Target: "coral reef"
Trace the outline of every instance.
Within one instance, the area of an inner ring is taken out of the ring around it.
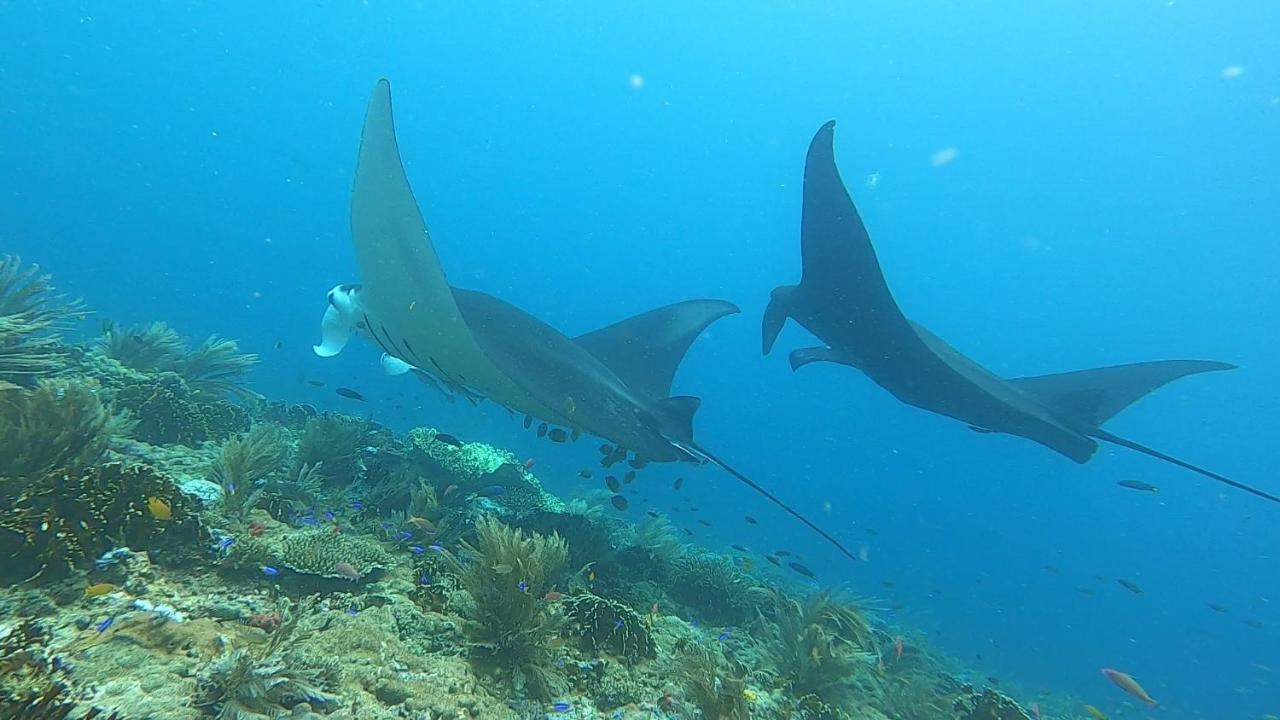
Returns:
[[[192,350],[164,323],[128,329],[107,326],[92,350],[57,339],[60,324],[84,314],[34,269],[0,257],[0,566],[0,717],[47,718],[369,718],[373,720],[563,717],[658,718],[1025,720],[1029,716],[1010,695],[964,684],[954,673],[969,674],[915,637],[907,642],[847,598],[827,591],[801,592],[779,573],[687,543],[661,515],[636,526],[590,491],[561,501],[509,452],[421,427],[401,437],[371,421],[275,401],[235,402],[253,396],[241,384],[253,357],[214,337]]]

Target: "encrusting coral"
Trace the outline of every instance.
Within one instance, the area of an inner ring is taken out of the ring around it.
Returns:
[[[81,303],[56,292],[50,283],[50,276],[40,273],[38,265],[24,266],[18,256],[0,256],[0,382],[23,381],[31,377],[55,373],[65,366],[56,332],[62,324],[85,316]]]
[[[508,671],[511,683],[517,691],[527,691],[540,698],[548,698],[559,684],[551,669],[550,644],[556,636],[562,619],[544,598],[559,576],[568,558],[568,545],[558,536],[525,535],[520,529],[511,527],[493,517],[483,517],[476,524],[477,544],[463,543],[462,559],[452,558],[450,565],[476,606],[471,639],[480,658]]]

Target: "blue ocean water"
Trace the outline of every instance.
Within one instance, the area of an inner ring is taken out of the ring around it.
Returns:
[[[431,3],[0,3],[0,249],[39,263],[106,317],[129,324],[163,319],[190,337],[221,333],[264,357],[254,387],[271,396],[368,414],[396,426],[428,423],[529,454],[558,490],[574,490],[574,470],[595,460],[590,447],[538,444],[502,411],[450,405],[410,381],[381,377],[368,346],[325,362],[310,354],[329,287],[358,279],[347,230],[348,199],[364,103],[377,77],[392,79],[400,140],[413,186],[452,282],[498,294],[574,334],[677,299],[720,296],[743,307],[694,346],[676,388],[705,399],[696,423],[700,440],[869,556],[851,567],[799,526],[713,468],[669,467],[644,474],[656,497],[679,474],[714,525],[701,540],[801,551],[823,581],[878,598],[891,617],[1024,698],[1046,688],[1127,717],[1250,718],[1280,711],[1280,512],[1273,506],[1144,457],[1109,448],[1081,467],[1019,438],[972,434],[959,423],[908,408],[847,367],[814,366],[792,374],[782,353],[759,356],[759,318],[772,287],[798,280],[800,183],[805,146],[822,121],[837,119],[837,158],[905,312],[1002,375],[1035,374],[1156,358],[1215,358],[1240,364],[1239,371],[1184,380],[1127,410],[1110,429],[1274,492],[1280,357],[1274,314],[1280,306],[1273,210],[1280,205],[1280,5],[1267,2],[1041,2],[1037,3],[763,3],[537,4],[477,9]],[[1104,665],[1137,675],[1163,707],[1138,711],[1097,672]],[[358,409],[331,392],[333,384],[359,388],[370,401]],[[1161,485],[1156,496],[1116,488],[1126,478]],[[810,344],[793,324],[778,347]],[[1145,594],[1128,593],[1115,578],[1137,582]]]

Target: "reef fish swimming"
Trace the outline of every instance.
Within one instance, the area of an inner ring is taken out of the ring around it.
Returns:
[[[1102,425],[1138,400],[1170,382],[1193,374],[1234,369],[1230,363],[1199,360],[1166,360],[1105,367],[1007,380],[989,371],[904,314],[891,293],[870,238],[837,168],[833,146],[835,121],[823,125],[813,137],[806,158],[803,181],[801,230],[802,277],[800,283],[774,289],[762,320],[762,350],[768,355],[787,320],[792,318],[821,341],[822,345],[791,351],[789,361],[793,371],[816,362],[832,363],[856,368],[905,404],[957,419],[979,433],[1006,433],[1035,441],[1081,464],[1093,458],[1100,440],[1145,454],[1280,504],[1280,496],[1230,479],[1102,429]]]
[[[342,397],[357,401],[364,401],[364,398],[362,394],[352,389],[344,387],[339,387],[335,389],[335,393]]]
[[[1121,689],[1132,696],[1152,707],[1158,705],[1157,701],[1153,699],[1133,677],[1126,673],[1109,668],[1102,668],[1100,672]]]

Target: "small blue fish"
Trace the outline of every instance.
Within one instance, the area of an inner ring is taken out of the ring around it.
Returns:
[[[690,625],[695,627],[699,624],[697,619],[695,618],[697,617],[691,617],[689,623],[690,621]]]
[[[364,504],[359,500],[353,500],[349,502],[349,507],[354,510],[364,510]]]
[[[478,495],[491,498],[501,496],[505,494],[506,490],[505,486],[498,484],[485,487],[478,491]]]
[[[384,530],[388,530],[392,527],[392,523],[388,521],[383,521],[381,524],[381,528]]]
[[[416,555],[420,555],[424,553],[425,549],[420,546],[415,545],[408,548],[412,553]]]
[[[324,516],[327,521],[332,521],[336,518],[336,514],[331,510],[324,512]]]
[[[230,495],[234,495],[236,491],[236,486],[233,482],[227,484],[226,494]]]
[[[425,586],[431,584],[432,580],[429,575],[423,574],[418,579],[420,584]]]
[[[234,544],[235,540],[233,537],[224,537],[217,545],[218,552],[224,553],[228,551],[230,547]]]
[[[348,616],[357,616],[358,612],[357,608],[353,607],[349,607],[346,612]]]
[[[439,553],[443,553],[446,549],[440,543],[434,543],[428,546],[432,551]]]
[[[308,514],[308,515],[299,516],[297,519],[300,524],[306,525],[313,526],[317,524],[316,518],[312,515]]]
[[[409,531],[400,531],[397,537],[401,540],[405,540],[410,539],[413,535],[413,533]]]
[[[566,666],[567,662],[567,658],[565,656],[561,656],[556,659],[555,663],[556,667],[562,669]]]
[[[265,565],[260,568],[264,575],[268,577],[274,577],[279,575],[279,570],[272,566],[267,566]]]
[[[568,712],[571,708],[571,703],[563,701],[559,701],[552,706],[553,710],[557,713],[564,713]]]
[[[625,624],[623,618],[617,618],[614,624],[614,629],[615,631],[622,628]]]
[[[517,586],[518,591],[522,593],[527,593],[529,585],[526,580],[520,580]]]
[[[114,621],[114,617],[109,617],[99,623],[96,627],[96,631],[100,634],[104,632],[109,628],[110,628]]]
[[[726,627],[720,634],[717,639],[721,642],[723,642],[729,639],[733,631],[733,627]]]

